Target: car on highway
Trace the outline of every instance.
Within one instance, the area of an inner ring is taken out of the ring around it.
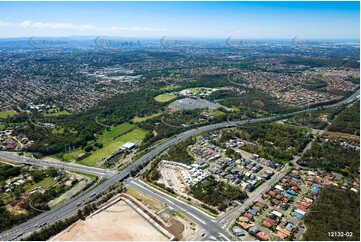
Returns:
[[[128,176],[130,171],[129,169],[126,169],[115,175],[115,179],[110,179],[104,182],[100,188],[96,190],[100,194],[112,185],[117,181],[122,180]],[[63,217],[69,216],[74,212],[75,212],[77,208],[74,208],[74,205],[70,199],[59,210],[58,214],[61,214],[61,217],[65,218]],[[174,140],[158,147],[151,154],[151,156],[159,154],[164,150],[171,144],[177,143],[177,142],[176,138]],[[135,161],[136,165],[143,164],[149,158],[149,154],[148,154],[139,159],[139,160]],[[214,126],[211,127],[207,126],[201,129],[202,131],[205,130],[209,130],[220,127],[225,127],[224,122],[223,124]],[[50,221],[50,215],[46,215],[48,216],[41,218],[46,221]],[[180,136],[181,138],[186,137],[192,133],[187,133]],[[95,192],[90,195],[90,198],[96,195],[96,193]],[[204,234],[203,232],[202,237],[206,236],[205,232]],[[32,228],[32,233],[36,229]],[[27,233],[31,232],[27,228]],[[224,240],[221,236],[219,240]],[[275,118],[279,117],[283,117],[281,116],[275,116]],[[91,199],[87,198],[83,200],[89,200]],[[25,224],[28,226],[30,222],[29,222]],[[252,121],[252,123],[253,123],[257,121]],[[154,190],[153,193],[157,193]],[[11,229],[14,231],[15,228]],[[53,223],[53,221],[50,222]]]

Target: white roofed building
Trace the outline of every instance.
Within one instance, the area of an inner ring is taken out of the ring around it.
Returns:
[[[129,142],[128,142],[124,144],[119,148],[122,150],[131,150],[135,147],[135,143]]]

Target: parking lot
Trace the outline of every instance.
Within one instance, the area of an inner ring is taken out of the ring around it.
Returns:
[[[213,103],[203,99],[195,99],[189,98],[185,98],[180,100],[170,106],[170,108],[185,110],[202,109],[212,109],[214,110],[222,107],[225,108],[227,108],[217,103]]]

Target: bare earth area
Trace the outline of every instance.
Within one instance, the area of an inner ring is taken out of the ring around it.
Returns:
[[[68,228],[53,238],[51,239],[54,241],[85,241],[108,240],[121,240],[132,241],[136,240],[147,241],[166,241],[167,237],[162,234],[157,230],[146,220],[123,201],[121,201],[116,204],[90,218],[90,217],[83,221],[79,221],[73,226]]]

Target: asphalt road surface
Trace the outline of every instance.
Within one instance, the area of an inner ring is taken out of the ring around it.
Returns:
[[[99,168],[92,167],[80,165],[72,163],[68,163],[59,161],[60,162],[42,160],[30,158],[21,157],[21,156],[14,155],[8,152],[0,152],[0,160],[1,158],[9,162],[16,164],[26,164],[30,165],[37,166],[51,167],[61,169],[73,171],[80,172],[97,176],[106,177],[108,178],[116,174],[116,171],[111,170],[107,170]]]
[[[151,160],[171,146],[189,138],[200,134],[206,131],[214,130],[216,129],[230,127],[265,121],[270,121],[287,117],[287,116],[305,112],[318,110],[318,108],[309,108],[311,109],[298,111],[282,115],[277,115],[269,117],[254,119],[213,124],[193,129],[177,135],[163,143],[143,156],[132,164],[128,166],[123,170],[109,178],[98,186],[85,192],[74,198],[65,202],[57,207],[47,212],[43,213],[28,221],[4,232],[0,234],[0,240],[18,240],[26,236],[39,229],[37,225],[40,224],[51,224],[76,214],[78,209],[82,207],[84,204],[92,199],[91,194],[97,194],[101,193],[119,181],[122,181],[129,176],[131,171],[143,164]],[[349,103],[359,97],[360,90],[357,90],[356,92],[346,99],[336,104],[322,106],[325,108],[335,107],[340,105]],[[209,233],[213,233],[211,229]]]
[[[135,188],[143,193],[156,199],[163,203],[168,205],[168,207],[177,211],[178,211],[199,225],[203,229],[207,231],[207,236],[212,236],[216,238],[223,238],[223,240],[235,240],[228,233],[227,231],[219,226],[214,218],[197,208],[193,206],[179,200],[152,187],[143,182],[136,179],[129,179],[129,182],[127,182],[127,185]]]

